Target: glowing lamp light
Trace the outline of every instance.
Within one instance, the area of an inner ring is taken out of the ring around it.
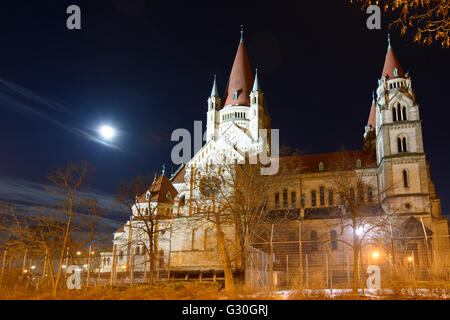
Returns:
[[[37,266],[31,266],[31,268],[33,271],[36,267]]]
[[[61,267],[64,269],[67,267],[64,265]]]
[[[99,131],[100,135],[106,140],[110,140],[113,139],[116,134],[115,129],[109,126],[102,126]]]
[[[408,261],[411,262],[413,261],[413,257],[408,257]]]
[[[121,267],[123,271],[124,270],[126,269],[126,265],[122,265]]]
[[[87,268],[89,266],[86,264],[82,266],[85,268]]]
[[[96,253],[93,251],[90,253],[93,255]]]
[[[77,251],[76,253],[77,255],[81,255],[81,251]]]
[[[24,271],[23,269],[23,273],[28,273],[28,270],[26,268]]]
[[[377,251],[373,252],[372,256],[375,260],[376,259],[379,257],[379,253],[380,252]]]

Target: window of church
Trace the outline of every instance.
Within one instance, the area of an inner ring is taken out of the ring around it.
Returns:
[[[311,194],[311,203],[312,207],[315,207],[316,205],[316,191],[312,191]]]
[[[275,193],[275,208],[279,208],[280,204],[279,203],[279,193]]]
[[[329,206],[333,206],[334,199],[333,198],[333,190],[329,190],[328,193]]]
[[[325,204],[324,188],[325,187],[320,187],[320,206],[324,206]]]
[[[358,187],[358,198],[360,203],[361,203],[365,200],[364,199],[363,187],[361,183]]]
[[[368,187],[367,192],[367,194],[368,202],[372,202],[373,200],[373,192],[371,187]]]
[[[295,192],[291,192],[291,207],[294,208],[296,207],[296,194]]]
[[[332,230],[330,233],[330,237],[331,243],[330,241],[331,249],[332,250],[337,250],[338,248],[337,234],[336,230]]]
[[[403,152],[407,152],[407,142],[405,136],[402,140],[402,141],[403,149],[402,147]]]
[[[340,200],[340,204],[341,206],[345,205],[345,200],[344,193],[342,192],[339,193]]]
[[[396,107],[393,107],[392,111],[393,117],[393,122],[396,122],[397,120],[397,111]]]
[[[287,190],[285,188],[283,191],[283,207],[286,208],[287,208],[288,204],[287,194]]]
[[[353,188],[351,188],[350,191],[350,199],[353,205],[355,205],[355,193]]]
[[[408,174],[407,170],[403,170],[403,179],[404,187],[407,188],[409,187]]]
[[[320,162],[319,165],[319,171],[323,171],[324,170],[324,166],[323,162]]]

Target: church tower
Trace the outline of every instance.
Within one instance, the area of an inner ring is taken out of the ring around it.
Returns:
[[[421,122],[419,112],[419,106],[415,98],[410,75],[404,72],[395,54],[388,37],[388,47],[383,70],[377,91],[377,98],[375,102],[376,114],[375,118],[377,163],[380,170],[379,175],[379,186],[382,199],[386,200],[388,212],[399,214],[422,214],[431,213],[438,218],[441,214],[439,206],[432,204],[433,198],[427,166],[427,162],[423,144]],[[368,128],[374,122],[369,119]]]
[[[207,142],[213,140],[213,141],[218,138],[219,116],[219,112],[221,105],[221,99],[220,99],[216,82],[216,76],[214,75],[213,85],[210,97],[208,99],[207,125]]]

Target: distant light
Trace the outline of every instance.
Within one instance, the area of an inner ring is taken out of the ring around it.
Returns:
[[[85,268],[87,268],[89,266],[86,264],[82,266]]]
[[[96,253],[93,251],[91,251],[92,256],[94,254]]]
[[[61,267],[64,269],[67,267],[64,265]]]
[[[33,271],[36,267],[37,266],[32,266],[31,268]]]
[[[114,137],[116,133],[114,129],[115,128],[113,128],[109,126],[102,126],[99,131],[101,136],[106,140],[110,140]]]
[[[376,259],[379,257],[379,253],[380,252],[377,251],[373,252],[372,256],[375,260]]]
[[[124,271],[126,269],[126,265],[122,265],[121,267]]]
[[[408,257],[408,261],[411,262],[412,262],[413,258],[414,257]]]
[[[26,268],[24,271],[23,269],[23,273],[27,273],[28,271]]]
[[[81,255],[81,251],[77,251],[76,253],[77,255]]]

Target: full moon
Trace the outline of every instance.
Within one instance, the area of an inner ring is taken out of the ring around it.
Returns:
[[[99,131],[101,136],[106,140],[111,140],[115,135],[115,131],[112,127],[108,126],[102,126]]]

